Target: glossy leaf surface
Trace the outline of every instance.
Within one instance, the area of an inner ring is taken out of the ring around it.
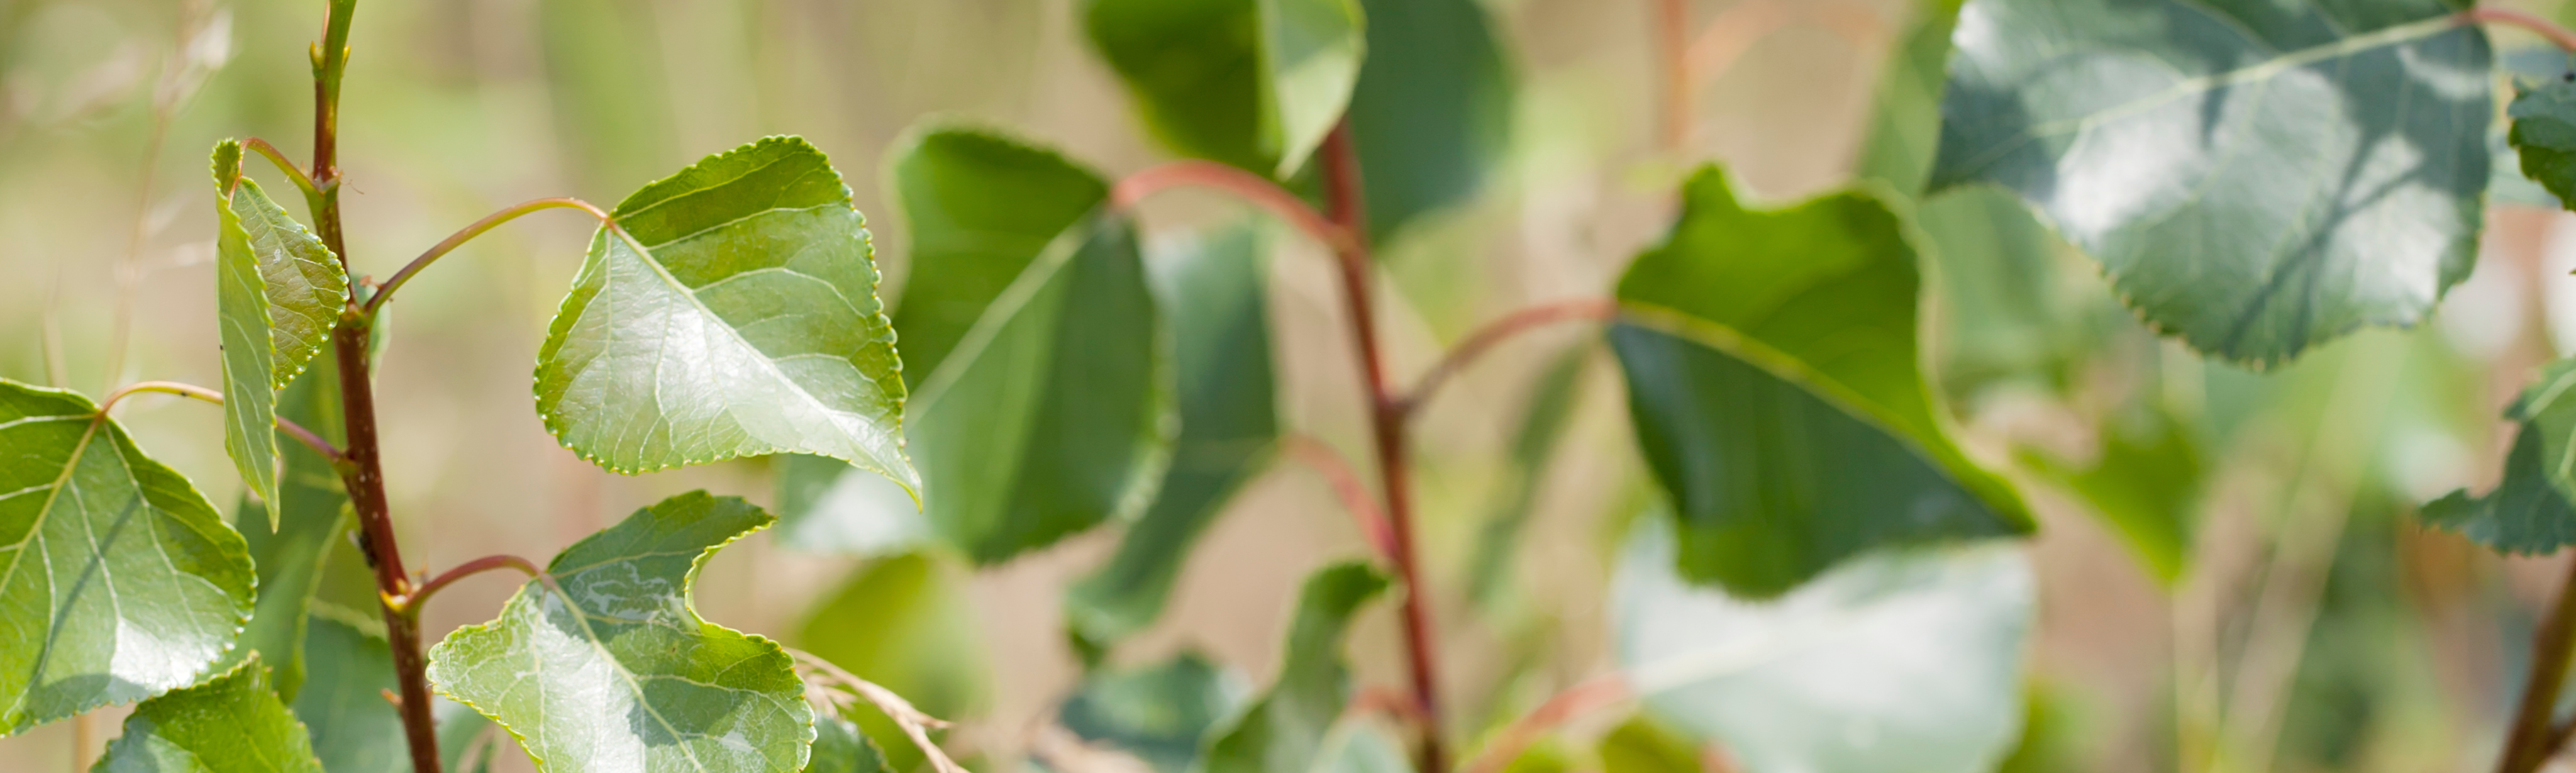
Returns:
[[[1267,297],[1267,230],[1248,223],[1223,229],[1164,254],[1150,267],[1152,283],[1172,340],[1180,430],[1154,501],[1128,529],[1114,555],[1068,591],[1065,615],[1073,635],[1100,648],[1150,625],[1159,615],[1192,548],[1240,487],[1268,466],[1279,434]]]
[[[122,735],[110,745],[93,770],[107,773],[321,773],[303,728],[277,697],[266,680],[266,669],[255,657],[208,681],[143,702],[124,723]]]
[[[1147,125],[1178,152],[1284,177],[1295,172],[1343,114],[1360,73],[1365,39],[1360,8],[1356,0],[1091,0],[1083,9],[1085,27],[1095,48],[1124,81]]]
[[[2489,173],[2490,50],[2483,32],[2456,19],[2457,5],[2441,0],[2293,4],[2112,0],[1973,0],[1959,17],[1933,189],[1986,180],[2012,187],[2047,214],[2064,236],[2103,264],[2127,301],[2151,324],[2212,355],[2246,363],[2277,363],[2364,325],[2412,325],[2470,271]]]
[[[909,247],[907,279],[892,321],[902,343],[908,382],[915,387],[934,372],[992,304],[1062,232],[1107,200],[1108,183],[1096,173],[1053,152],[992,131],[937,126],[917,129],[895,153],[890,181],[902,207]]]
[[[1156,311],[1130,221],[1104,212],[1067,231],[1003,293],[919,392],[909,439],[926,486],[924,502],[934,529],[980,564],[998,563],[1092,527],[1141,505],[1135,489],[1155,480],[1170,389]]]
[[[241,146],[229,139],[216,148],[213,161],[218,215],[217,239],[218,313],[226,399],[226,446],[251,493],[263,501],[271,529],[281,517],[278,440],[274,431],[277,392],[287,387],[323,349],[347,301],[347,275],[322,241],[263,193],[257,183],[240,174]]]
[[[1199,770],[1209,773],[1274,773],[1278,771],[1307,771],[1320,761],[1325,736],[1351,699],[1351,676],[1342,654],[1343,640],[1357,611],[1389,586],[1389,578],[1363,562],[1330,565],[1310,575],[1302,587],[1277,679],[1246,711],[1207,745]]]
[[[228,650],[252,610],[254,573],[243,539],[183,476],[142,454],[117,422],[100,417],[97,406],[81,395],[0,380],[0,515],[0,619],[11,623],[0,627],[0,730],[11,734],[104,705],[138,701],[191,683]]]
[[[1686,186],[1684,212],[1668,241],[1638,257],[1619,284],[1624,319],[1608,335],[1627,377],[1631,413],[1647,463],[1674,503],[1681,530],[1678,566],[1695,581],[1720,583],[1735,593],[1763,596],[1783,593],[1835,563],[1874,547],[2022,533],[2032,528],[2028,514],[2008,485],[1968,460],[1949,439],[1917,362],[1915,257],[1894,214],[1866,194],[1836,194],[1777,211],[1750,211],[1738,204],[1725,175],[1711,166]]]
[[[793,771],[805,765],[814,716],[787,653],[776,643],[701,620],[690,603],[689,590],[705,561],[724,545],[770,524],[772,517],[741,500],[694,492],[663,501],[567,548],[546,567],[553,585],[533,580],[522,586],[495,621],[458,629],[429,651],[429,677],[441,692],[479,710],[519,738],[540,771]]]
[[[1185,651],[1169,660],[1155,665],[1126,669],[1092,671],[1058,709],[1058,721],[1083,740],[1123,750],[1149,763],[1158,773],[1187,773],[1195,763],[1210,731],[1239,711],[1249,692],[1240,679],[1194,651]]]
[[[1509,149],[1516,79],[1493,20],[1480,0],[1360,0],[1366,20],[1367,55],[1351,97],[1348,117],[1353,144],[1362,168],[1368,227],[1374,240],[1386,244],[1421,216],[1464,204],[1477,194],[1493,168]]]
[[[1615,573],[1612,605],[1617,659],[1650,712],[1678,731],[1721,745],[1747,770],[1841,772],[1904,770],[1925,773],[1967,773],[1993,770],[2018,737],[2023,706],[2021,662],[2035,602],[2035,577],[2019,546],[2001,545],[1882,552],[1853,562],[1774,602],[1752,602],[1692,586],[1671,571],[1674,544],[1661,522],[1642,521]]]
[[[853,574],[844,586],[813,608],[793,640],[797,647],[897,693],[931,716],[958,718],[982,707],[992,690],[990,672],[965,571],[924,552],[877,559]],[[923,754],[878,712],[860,712],[860,726],[879,743],[894,769],[909,771],[921,766]]]
[[[795,452],[841,458],[913,487],[917,478],[903,456],[900,423],[905,392],[890,325],[875,294],[878,277],[863,220],[825,156],[800,138],[774,137],[716,155],[634,193],[612,212],[614,224],[595,233],[586,260],[539,353],[536,381],[537,407],[550,431],[568,448],[612,471],[630,474],[741,457]]]
[[[306,675],[307,619],[323,579],[326,558],[352,525],[342,484],[330,461],[302,443],[283,436],[276,439],[283,460],[275,503],[278,518],[272,525],[268,508],[245,498],[233,522],[244,538],[258,578],[254,612],[230,658],[239,659],[255,651],[272,670],[270,678],[282,701],[295,702]],[[326,349],[311,367],[281,393],[276,414],[310,430],[336,446],[344,442],[335,355]],[[366,595],[375,592],[371,582],[362,588]]]

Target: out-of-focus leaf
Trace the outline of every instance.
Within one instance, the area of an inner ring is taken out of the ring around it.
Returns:
[[[1237,489],[1267,466],[1274,453],[1278,431],[1267,301],[1266,229],[1248,223],[1219,231],[1154,262],[1150,278],[1171,332],[1180,431],[1154,501],[1127,531],[1115,555],[1068,591],[1065,612],[1071,634],[1098,650],[1147,626],[1158,617],[1196,539],[1222,511]]]
[[[2427,525],[2461,534],[2472,541],[2507,554],[2544,555],[2576,541],[2576,509],[2552,482],[2544,461],[2544,431],[2538,423],[2524,419],[2506,461],[2503,479],[2493,491],[2473,497],[2463,488],[2423,506],[2420,516]]]
[[[783,453],[809,453],[844,459],[915,489],[918,478],[903,456],[900,423],[905,393],[890,324],[881,311],[867,231],[847,189],[822,153],[798,137],[772,137],[714,156],[628,196],[599,232],[538,356],[536,408],[563,445],[612,471],[630,474],[741,457]]]
[[[1278,677],[1271,687],[1205,748],[1200,770],[1209,773],[1272,773],[1311,770],[1321,760],[1326,733],[1351,699],[1351,678],[1342,655],[1344,635],[1358,609],[1387,588],[1390,579],[1364,562],[1347,562],[1326,567],[1309,576],[1301,591]]]
[[[92,770],[104,773],[322,773],[303,728],[279,700],[266,680],[266,668],[254,656],[207,682],[142,702],[124,723],[122,735],[110,745]]]
[[[805,769],[805,773],[885,773],[889,771],[885,755],[854,722],[839,716],[826,713],[817,717],[815,729],[817,736],[812,748],[811,760]]]
[[[1382,721],[1369,716],[1354,716],[1335,723],[1325,735],[1314,766],[1310,770],[1314,773],[1414,773],[1415,769],[1404,741]]]
[[[241,145],[228,139],[214,151],[213,164],[217,192],[218,314],[226,392],[226,446],[252,495],[263,501],[270,529],[277,529],[281,518],[278,439],[274,430],[277,392],[287,387],[324,347],[347,300],[346,274],[323,242],[264,194],[257,183],[240,174]]]
[[[138,701],[191,684],[228,650],[253,609],[254,570],[242,538],[183,476],[142,454],[118,423],[101,415],[97,406],[78,393],[0,382],[0,518],[0,619],[10,623],[0,627],[0,732],[11,734],[108,704]]]
[[[2205,352],[2239,362],[2273,364],[2365,325],[2412,325],[2470,271],[2489,173],[2490,49],[2482,31],[2457,19],[2458,4],[2441,0],[2322,4],[2215,4],[2168,0],[1971,0],[1961,13],[1942,112],[1946,120],[1931,189],[1989,180],[2015,189],[2045,212],[2065,237],[2102,263],[2125,298],[2151,323]]]
[[[449,767],[450,773],[488,773],[500,756],[501,750],[512,745],[512,741],[492,724],[489,718],[462,704],[442,699],[436,706],[435,721],[442,761]],[[408,773],[408,758],[385,767],[386,773]],[[340,773],[340,768],[325,768]]]
[[[1144,506],[1139,489],[1157,478],[1170,385],[1155,309],[1130,221],[1104,212],[1066,232],[1004,292],[919,392],[908,437],[926,487],[924,501],[934,529],[980,564],[998,563]]]
[[[238,660],[255,651],[272,670],[270,678],[282,701],[295,702],[306,675],[307,618],[323,577],[326,557],[349,528],[347,498],[331,461],[291,438],[277,438],[283,462],[275,504],[278,518],[272,525],[268,509],[245,498],[233,522],[243,536],[258,577],[254,614],[227,659]],[[344,444],[335,355],[326,348],[313,365],[280,395],[277,414],[309,429],[336,446]],[[363,590],[373,593],[371,582]]]
[[[1858,177],[1882,179],[1906,197],[1918,196],[1929,177],[1938,146],[1941,122],[1940,103],[1960,0],[1920,0],[1913,4],[1916,16],[1888,62],[1877,87],[1857,167]]]
[[[1723,172],[1710,166],[1685,186],[1684,213],[1667,241],[1639,256],[1619,283],[1623,320],[1608,335],[1627,377],[1631,414],[1646,461],[1672,499],[1681,532],[1678,563],[1685,576],[1750,596],[1777,596],[1840,561],[1875,547],[2027,533],[2032,522],[2017,496],[2003,481],[1970,462],[1949,439],[1916,361],[1916,263],[1896,217],[1873,197],[1839,193],[1782,210],[1752,211],[1739,206]]]
[[[688,593],[704,562],[724,545],[770,524],[774,518],[741,500],[692,492],[663,501],[568,547],[548,564],[546,581],[530,580],[512,597],[496,621],[456,629],[429,651],[429,677],[441,692],[473,707],[518,737],[540,771],[797,771],[806,764],[814,716],[787,653],[774,642],[703,621],[694,610]]]
[[[1083,10],[1086,30],[1095,48],[1124,81],[1147,125],[1164,141],[1183,154],[1220,161],[1266,175],[1290,176],[1342,116],[1360,72],[1365,41],[1360,6],[1353,0],[1090,0]]]
[[[1703,769],[1697,745],[1644,715],[1638,715],[1622,723],[1602,738],[1598,747],[1603,773],[1697,773]]]
[[[1375,242],[1389,242],[1419,216],[1463,204],[1474,196],[1508,148],[1514,98],[1514,76],[1484,2],[1477,0],[1360,0],[1366,20],[1367,54],[1350,101],[1348,118],[1352,141],[1362,168],[1368,227]]]
[[[936,126],[916,128],[892,155],[891,183],[902,207],[909,247],[909,274],[892,321],[902,344],[907,383],[918,388],[950,354],[987,309],[1056,237],[1106,200],[1109,184],[1098,175],[1055,152],[993,132]]]
[[[1194,651],[1186,651],[1163,663],[1134,669],[1093,671],[1058,708],[1059,723],[1085,741],[1111,746],[1131,753],[1163,773],[1186,773],[1197,759],[1209,731],[1221,721],[1234,715],[1244,702],[1248,690],[1238,678]]]
[[[311,688],[297,692],[290,704],[309,732],[311,748],[325,770],[335,773],[403,773],[411,767],[401,717],[384,697],[385,691],[400,688],[390,662],[390,650],[381,635],[355,623],[326,613],[316,616],[304,627],[301,651]],[[450,766],[461,772],[466,768],[454,754],[442,754]]]
[[[1491,502],[1486,520],[1480,527],[1467,576],[1468,597],[1481,607],[1491,604],[1504,586],[1512,559],[1520,549],[1522,535],[1538,501],[1540,483],[1577,402],[1581,378],[1595,347],[1587,340],[1560,354],[1535,382],[1513,441],[1507,468]]]
[[[2020,547],[2006,544],[1880,552],[1837,569],[1775,602],[1752,602],[1693,587],[1671,571],[1674,544],[1659,520],[1642,521],[1618,566],[1612,589],[1617,659],[1650,712],[1674,729],[1723,746],[1748,771],[1965,773],[1991,770],[2011,749],[2022,722],[2021,660],[2034,606],[2035,580]]]
[[[2107,419],[2099,457],[2089,467],[2077,468],[2033,450],[2021,454],[2027,466],[2079,495],[2110,522],[2155,577],[2169,587],[2180,579],[2193,541],[2204,469],[2197,440],[2187,424],[2159,410],[2149,409]]]
[[[975,623],[974,600],[968,597],[962,570],[933,559],[930,554],[914,553],[876,560],[857,572],[840,591],[810,612],[794,639],[799,648],[902,695],[932,717],[958,717],[982,706],[991,688],[981,636]],[[919,750],[879,713],[865,712],[854,718],[881,747],[894,770],[913,770],[924,760]]]
[[[899,485],[881,476],[863,473],[845,461],[819,456],[791,454],[772,457],[773,472],[777,479],[780,520],[772,535],[783,545],[809,551],[873,557],[910,550],[937,538],[919,504]]]
[[[2517,161],[2523,177],[2538,184],[2561,202],[2576,195],[2576,83],[2554,78],[2535,88],[2521,87],[2507,109],[2512,125],[2507,136],[2509,144],[2518,155]]]
[[[2488,145],[2494,158],[2487,194],[2492,202],[2556,209],[2563,206],[2563,202],[2538,183],[2524,175],[2518,151],[2513,148],[2505,131],[2492,131]]]
[[[2562,497],[2576,502],[2576,359],[2562,359],[2543,366],[2540,381],[2521,392],[2504,414],[2507,419],[2529,423],[2537,429],[2541,441],[2539,466]]]

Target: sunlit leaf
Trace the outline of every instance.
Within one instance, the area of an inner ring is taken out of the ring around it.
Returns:
[[[1515,79],[1494,21],[1481,0],[1360,0],[1366,20],[1367,55],[1351,97],[1348,117],[1353,144],[1362,169],[1369,230],[1376,241],[1388,242],[1420,216],[1462,204],[1474,197],[1508,149],[1513,112]]]
[[[1108,183],[1097,174],[1056,153],[995,132],[935,125],[916,129],[892,154],[891,184],[900,201],[909,248],[908,275],[892,321],[901,338],[908,383],[917,387],[947,358],[983,314],[1058,235],[1107,200]]]
[[[324,576],[324,560],[350,527],[346,496],[333,464],[317,451],[284,436],[276,439],[283,461],[275,502],[278,518],[272,525],[268,507],[245,498],[233,522],[243,536],[258,576],[255,610],[229,659],[240,659],[255,651],[272,670],[271,681],[283,701],[295,702],[306,675],[307,617]],[[312,366],[279,395],[277,413],[338,446],[344,441],[335,357],[327,348]],[[371,594],[375,588],[369,583],[363,590]]]
[[[854,574],[845,586],[812,609],[793,640],[799,648],[897,693],[931,716],[958,717],[982,706],[991,690],[989,668],[977,626],[975,600],[968,595],[963,571],[921,552],[878,559]],[[880,714],[869,710],[855,717],[886,755],[894,770],[913,770],[924,760],[920,751]]]
[[[11,623],[0,627],[0,731],[16,732],[104,705],[138,701],[191,683],[228,650],[252,610],[254,573],[243,539],[184,477],[141,453],[117,422],[100,416],[97,406],[82,395],[0,380],[0,518],[0,619]]]
[[[1624,318],[1608,335],[1627,377],[1631,413],[1646,461],[1673,501],[1680,529],[1678,559],[1685,576],[1760,597],[1784,592],[1838,562],[1875,547],[2025,533],[2032,523],[2014,491],[1967,459],[1949,439],[1917,362],[1917,264],[1896,217],[1872,196],[1844,192],[1772,212],[1743,209],[1722,172],[1711,166],[1686,184],[1683,215],[1666,242],[1639,256],[1618,285]]]
[[[104,773],[322,773],[304,730],[267,684],[266,669],[255,656],[202,684],[178,690],[141,703],[123,725],[123,734],[109,746],[93,770]]]
[[[1361,69],[1365,38],[1359,5],[1353,0],[1090,0],[1083,9],[1085,27],[1096,50],[1124,80],[1148,126],[1178,152],[1284,177],[1295,172],[1341,117]]]
[[[549,580],[526,582],[493,622],[459,628],[429,651],[429,677],[441,692],[473,707],[518,737],[540,771],[795,771],[805,766],[815,718],[787,653],[776,643],[701,620],[688,595],[703,563],[725,544],[770,524],[772,517],[741,500],[692,492],[663,501],[563,550],[547,566]]]
[[[1186,773],[1196,761],[1210,731],[1241,708],[1249,692],[1242,680],[1194,651],[1186,651],[1163,663],[1130,669],[1092,671],[1057,710],[1059,723],[1085,741],[1127,751],[1153,766],[1159,773]]]
[[[1278,676],[1265,693],[1206,746],[1199,770],[1205,773],[1292,773],[1311,770],[1321,760],[1326,733],[1350,701],[1352,679],[1342,654],[1343,640],[1356,612],[1390,585],[1387,577],[1366,563],[1350,562],[1328,566],[1310,575],[1302,587]]]
[[[1617,659],[1649,711],[1673,729],[1722,746],[1747,771],[1978,773],[1990,770],[2013,748],[2023,709],[2021,662],[2035,602],[2035,579],[2021,548],[2007,544],[1881,552],[1839,568],[1776,601],[1756,603],[1693,587],[1671,570],[1674,547],[1666,526],[1652,518],[1641,523],[1619,563],[1612,591]]]
[[[536,382],[537,409],[563,445],[608,469],[628,474],[742,457],[794,452],[842,458],[913,488],[917,477],[903,455],[900,423],[905,393],[891,329],[874,292],[878,277],[866,230],[846,188],[823,154],[798,137],[772,137],[706,159],[627,198],[613,213],[614,225],[600,229],[539,354]]]
[[[1071,633],[1097,650],[1150,625],[1159,615],[1195,541],[1243,484],[1264,469],[1274,454],[1278,428],[1267,298],[1266,229],[1247,224],[1224,229],[1165,254],[1150,267],[1152,282],[1173,342],[1180,430],[1155,500],[1126,532],[1115,554],[1068,591],[1065,612]]]
[[[1931,184],[1934,190],[1981,180],[2010,186],[2045,212],[2065,237],[2101,262],[2125,298],[2149,323],[2210,354],[2247,363],[2275,364],[2364,325],[2412,325],[2470,271],[2488,182],[2491,54],[2483,32],[2457,18],[2458,4],[2444,0],[2389,0],[2371,3],[2201,3],[2182,0],[1972,0],[1961,13],[1942,112],[1946,120]]]
[[[213,160],[217,208],[218,315],[226,393],[226,446],[251,493],[265,503],[267,521],[273,530],[281,517],[278,442],[274,429],[277,391],[286,388],[324,348],[347,301],[346,273],[321,240],[265,195],[256,183],[240,174],[241,145],[229,139],[216,147]]]

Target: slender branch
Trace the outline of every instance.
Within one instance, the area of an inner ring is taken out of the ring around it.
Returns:
[[[1343,457],[1324,442],[1305,435],[1292,435],[1282,441],[1284,451],[1324,477],[1363,534],[1380,555],[1392,559],[1395,553],[1392,532],[1384,515],[1366,485]]]
[[[1665,89],[1660,141],[1667,152],[1678,153],[1687,145],[1694,116],[1694,79],[1691,74],[1690,59],[1688,0],[1656,0],[1656,32]]]
[[[421,608],[436,592],[461,579],[483,572],[501,569],[516,569],[530,578],[544,583],[559,596],[564,596],[559,586],[555,585],[551,577],[529,560],[518,556],[505,554],[488,556],[463,563],[416,586],[405,597],[384,600],[386,604],[416,618]]]
[[[2531,664],[2516,715],[2497,768],[2500,773],[2533,773],[2544,764],[2552,753],[2553,714],[2562,683],[2568,670],[2572,647],[2576,647],[2576,560],[2570,560],[2569,577],[2560,589],[2556,604],[2535,635]]]
[[[287,434],[335,465],[341,463],[345,458],[345,453],[318,434],[284,417],[275,417],[276,428]]]
[[[1582,715],[1623,703],[1635,697],[1625,677],[1617,672],[1587,679],[1556,694],[1528,713],[1516,719],[1463,766],[1460,773],[1500,773],[1531,743],[1547,733]]]
[[[1110,193],[1112,206],[1123,209],[1132,208],[1149,196],[1172,188],[1188,186],[1214,188],[1231,193],[1285,221],[1336,252],[1350,250],[1356,241],[1355,230],[1326,218],[1297,196],[1264,177],[1225,164],[1201,160],[1184,160],[1159,165],[1131,174],[1117,182]]]
[[[2566,51],[2576,54],[2576,33],[2560,26],[2543,17],[2520,11],[2504,8],[2480,6],[2460,13],[2457,18],[2464,24],[2488,24],[2518,27],[2541,36]]]
[[[869,702],[891,719],[921,750],[939,773],[971,773],[952,759],[928,737],[928,730],[949,727],[950,723],[922,712],[901,696],[886,688],[858,677],[828,661],[801,650],[785,648],[794,660],[817,672],[832,686],[839,687]]]
[[[258,137],[251,137],[242,141],[243,146],[256,152],[267,159],[294,184],[306,198],[309,204],[320,197],[320,192],[310,177],[270,143]]]
[[[132,384],[111,394],[100,404],[99,415],[105,416],[114,405],[128,395],[140,392],[154,392],[177,395],[220,405],[224,403],[224,394],[208,388],[178,382],[162,381],[148,381]],[[288,419],[279,416],[275,421],[277,428],[335,463],[343,458],[342,452],[315,433]]]
[[[2555,757],[2559,752],[2565,748],[2571,736],[2576,736],[2576,719],[2560,724],[2552,729],[2543,748],[2543,759]]]
[[[1401,411],[1407,414],[1417,412],[1437,390],[1458,372],[1494,346],[1522,332],[1552,324],[1571,321],[1606,321],[1614,319],[1618,312],[1617,302],[1607,299],[1579,299],[1528,307],[1491,322],[1473,332],[1450,350],[1400,401]]]
[[[516,218],[537,211],[555,208],[579,209],[593,215],[607,228],[615,227],[611,215],[595,206],[575,198],[555,197],[537,199],[510,206],[485,217],[463,228],[436,244],[397,272],[366,300],[362,312],[371,316],[389,299],[395,290],[433,262],[476,237]]]

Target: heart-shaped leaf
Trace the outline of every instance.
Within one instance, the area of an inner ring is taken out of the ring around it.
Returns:
[[[1361,68],[1365,38],[1360,8],[1354,0],[1089,0],[1083,20],[1093,45],[1125,81],[1149,127],[1180,152],[1282,177],[1292,175],[1342,116]]]
[[[2102,263],[2127,301],[2151,324],[2212,355],[2254,364],[2275,364],[2364,325],[2410,325],[2423,319],[2447,288],[2466,278],[2472,265],[2488,179],[2492,57],[2487,40],[2448,0],[2387,0],[2369,3],[2206,3],[2187,0],[1972,0],[1959,16],[1933,190],[1985,180],[2011,187],[2047,214],[2065,237]]]
[[[213,156],[217,208],[218,314],[226,395],[226,447],[250,490],[264,505],[271,530],[281,517],[278,446],[274,428],[277,392],[287,387],[324,348],[347,301],[346,272],[321,240],[264,194],[257,183],[240,174],[242,147],[230,139],[218,145]]]
[[[724,545],[770,524],[774,518],[741,500],[694,492],[667,499],[567,548],[548,564],[546,578],[524,584],[495,621],[458,629],[429,651],[429,677],[441,692],[475,708],[518,737],[540,771],[792,771],[805,767],[815,719],[788,655],[778,644],[701,620],[689,600],[690,589],[705,561]]]
[[[105,773],[323,773],[302,726],[269,686],[265,667],[254,656],[209,681],[143,702],[124,722],[122,735],[110,745],[93,770]]]
[[[852,206],[850,193],[822,153],[798,137],[771,137],[712,157],[636,192],[615,208],[611,224],[600,229],[539,354],[536,376],[537,409],[563,445],[612,471],[629,474],[750,456],[805,452],[847,460],[917,491],[917,477],[903,455],[901,421],[905,391],[891,327],[875,294],[878,277],[863,219]]]
[[[81,394],[0,381],[0,518],[0,619],[12,622],[0,628],[0,731],[13,733],[105,705],[138,701],[191,683],[232,646],[253,605],[254,572],[243,540],[184,477],[141,453],[119,425]]]
[[[2005,483],[1968,460],[1949,439],[1918,365],[1916,303],[1919,287],[1915,256],[1895,215],[1876,199],[1856,192],[1831,195],[1778,211],[1752,211],[1739,205],[1724,173],[1710,166],[1684,187],[1684,213],[1666,242],[1639,256],[1618,285],[1624,318],[1608,335],[1627,376],[1632,418],[1647,462],[1675,504],[1683,575],[1755,597],[1780,594],[1844,559],[1875,547],[2023,533],[2033,526],[2019,499]]]
[[[1344,562],[1319,569],[1304,582],[1289,630],[1279,674],[1268,690],[1206,746],[1200,769],[1207,773],[1297,773],[1311,770],[1320,759],[1327,732],[1351,701],[1351,676],[1342,654],[1343,640],[1356,612],[1388,587],[1390,578],[1364,562]]]

